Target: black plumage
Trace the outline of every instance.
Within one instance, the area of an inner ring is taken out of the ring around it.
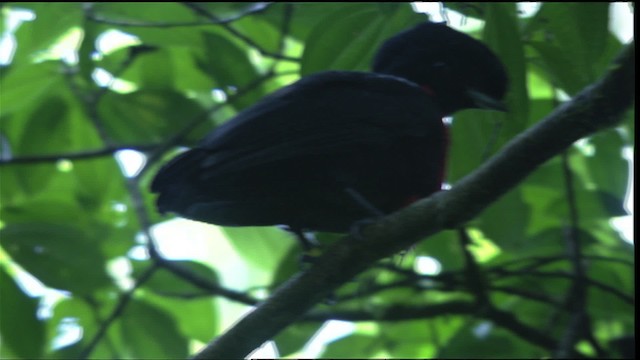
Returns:
[[[371,212],[389,213],[440,189],[446,161],[447,134],[441,118],[459,109],[475,107],[501,108],[500,101],[506,92],[507,80],[503,66],[491,51],[479,42],[442,24],[426,23],[390,38],[380,49],[374,60],[373,73],[340,71],[322,72],[308,76],[264,98],[212,132],[198,146],[174,158],[159,171],[152,184],[152,191],[159,193],[158,207],[161,212],[171,211],[187,218],[225,226],[254,226],[284,224],[293,228],[319,231],[344,232],[356,221],[373,216]]]

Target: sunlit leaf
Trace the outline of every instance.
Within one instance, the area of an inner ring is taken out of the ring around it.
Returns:
[[[2,336],[3,344],[0,351],[3,357],[7,356],[23,358],[39,358],[43,355],[45,334],[45,324],[42,319],[37,319],[38,299],[30,297],[20,287],[12,276],[8,274],[4,266],[0,266],[0,292],[2,295],[2,305],[0,308],[0,335]]]

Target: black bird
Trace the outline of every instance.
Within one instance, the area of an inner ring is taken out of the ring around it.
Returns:
[[[267,96],[212,132],[196,147],[175,157],[159,171],[150,188],[160,194],[157,203],[160,212],[171,211],[187,218],[225,226],[246,226],[287,225],[294,229],[334,232],[346,232],[354,222],[383,213],[389,213],[440,190],[444,175],[448,136],[442,118],[458,110],[469,108],[485,108],[504,110],[501,101],[505,94],[508,82],[505,70],[498,58],[481,42],[439,23],[424,23],[396,35],[385,42],[374,57],[373,72],[329,71],[310,75]]]

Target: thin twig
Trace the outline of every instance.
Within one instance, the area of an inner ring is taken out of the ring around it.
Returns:
[[[538,277],[547,278],[552,277],[569,279],[574,281],[575,275],[570,273],[555,271],[513,271],[508,273],[502,273],[501,279],[502,278],[513,276],[524,277]],[[635,302],[633,298],[614,287],[585,276],[584,280],[586,284],[604,291],[618,298],[629,305],[634,306]]]
[[[153,264],[144,271],[136,281],[134,287],[122,294],[116,306],[107,319],[105,319],[94,336],[87,346],[83,349],[79,355],[79,359],[87,359],[93,351],[110,326],[117,318],[121,316],[136,290],[146,283],[159,268],[157,265]]]
[[[566,327],[564,333],[560,338],[557,346],[554,352],[554,357],[559,358],[568,358],[571,351],[575,345],[585,334],[592,333],[592,329],[584,325],[590,324],[589,318],[586,309],[587,285],[585,282],[586,277],[586,273],[583,262],[582,247],[578,232],[579,226],[577,203],[574,189],[573,176],[569,163],[568,151],[566,149],[561,155],[563,176],[565,183],[565,189],[568,207],[569,207],[569,218],[570,224],[566,225],[565,236],[565,241],[567,248],[567,253],[571,263],[574,276],[571,287],[566,295],[565,302],[566,306],[571,312],[569,322]],[[600,349],[599,344],[593,343],[595,349]],[[605,354],[598,354],[601,357]]]
[[[284,55],[279,53],[272,52],[265,49],[250,38],[241,33],[235,29],[229,24],[221,23],[220,25],[226,30],[237,38],[258,51],[261,55],[281,60],[285,60],[294,62],[298,62],[302,59]],[[198,3],[190,2],[186,2],[182,4],[198,14],[212,21],[219,21],[219,19]]]
[[[251,7],[246,11],[234,16],[223,19],[202,21],[168,22],[147,22],[129,21],[106,18],[96,14],[95,11],[94,6],[89,6],[85,7],[85,15],[87,19],[99,23],[110,25],[125,27],[146,27],[163,28],[186,27],[196,26],[217,25],[228,24],[244,18],[248,16],[258,14],[263,12],[273,5],[273,3],[258,3]]]
[[[546,256],[542,257],[538,256],[516,259],[503,262],[490,268],[494,270],[504,269],[513,266],[523,266],[523,267],[518,270],[529,270],[548,265],[554,262],[569,260],[566,255],[555,255],[551,256]],[[596,261],[610,262],[622,264],[632,268],[634,267],[634,263],[626,259],[595,255],[584,255],[582,259]],[[519,264],[523,263],[530,263],[533,263],[525,266]]]
[[[517,288],[505,286],[501,286],[491,285],[488,290],[505,293],[521,297],[526,299],[543,303],[548,304],[552,306],[561,310],[565,310],[564,304],[549,298],[547,296]]]
[[[358,321],[383,321],[393,322],[420,319],[427,319],[450,315],[471,315],[489,320],[513,333],[513,334],[526,341],[550,351],[555,345],[555,340],[543,332],[523,323],[510,313],[493,307],[479,306],[476,302],[464,301],[451,301],[446,303],[422,306],[393,305],[373,311],[358,310],[336,311],[315,311],[303,316],[302,321],[324,321],[331,320]],[[577,352],[572,352],[573,356],[578,356]]]
[[[0,159],[0,166],[7,165],[23,164],[54,163],[63,160],[85,160],[112,155],[118,151],[127,150],[132,150],[144,152],[153,150],[162,145],[160,144],[150,144],[146,145],[122,145],[107,147],[100,149],[92,150],[88,150],[77,152],[64,153],[47,155],[23,156],[5,159]]]
[[[78,72],[68,65],[61,63],[67,68],[64,72],[69,88],[76,98],[80,100],[81,105],[85,114],[95,129],[100,139],[107,148],[116,146],[108,133],[104,124],[101,120],[97,108],[102,94],[100,94],[96,91],[92,91],[88,89],[81,89],[76,82],[75,76]]]
[[[234,301],[248,305],[255,305],[260,301],[244,293],[222,287],[213,283],[209,280],[198,275],[177,263],[171,261],[163,260],[158,262],[159,266],[160,266],[201,289],[207,291],[209,295],[218,295]]]
[[[497,325],[511,332],[520,338],[526,341],[539,346],[549,351],[555,347],[556,343],[555,339],[544,332],[538,330],[523,323],[512,313],[492,307],[488,310],[484,316],[488,318]],[[574,358],[581,357],[581,355],[572,350],[571,354]]]
[[[465,281],[466,286],[474,296],[479,306],[488,305],[490,301],[487,291],[487,287],[485,283],[485,279],[473,255],[470,250],[471,240],[465,228],[461,227],[457,229],[459,242],[464,256],[465,263],[464,267]]]
[[[289,35],[291,23],[292,18],[294,9],[293,5],[290,3],[285,3],[284,5],[282,23],[280,31],[280,39],[278,47],[278,54],[284,54],[285,50],[286,40]]]

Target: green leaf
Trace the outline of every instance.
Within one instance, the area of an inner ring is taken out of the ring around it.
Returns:
[[[616,41],[608,32],[608,11],[609,3],[565,3],[544,3],[541,9],[536,15],[525,32],[532,36],[537,31],[544,33],[536,38],[531,43],[540,56],[547,71],[552,77],[554,82],[570,94],[574,94],[588,84],[597,79],[600,75],[604,65],[611,59],[608,51]]]
[[[629,328],[634,329],[634,317],[635,309],[634,304],[623,300],[608,289],[596,288],[590,285],[588,293],[587,306],[590,316],[599,319],[606,326],[611,326]],[[585,261],[588,276],[593,280],[605,285],[614,290],[626,295],[628,299],[633,299],[635,295],[635,272],[632,266],[615,262],[603,261]],[[629,248],[625,254],[616,254],[615,258],[625,258],[631,265],[633,262],[633,249]],[[613,335],[613,328],[608,332]],[[596,255],[602,255],[600,252]]]
[[[531,210],[523,201],[520,189],[513,189],[488,207],[479,217],[479,227],[486,237],[502,248],[510,249],[527,248],[526,228],[528,227],[530,214]]]
[[[23,135],[17,148],[16,155],[49,155],[65,151],[71,141],[70,131],[68,118],[69,112],[69,106],[66,101],[60,97],[53,95],[53,96],[43,99],[31,113]]]
[[[176,275],[166,268],[163,268],[155,272],[153,276],[145,285],[145,287],[159,294],[165,293],[187,295],[205,293],[208,291],[203,289]],[[195,276],[210,283],[213,287],[219,285],[218,275],[211,268],[199,263],[191,261],[171,261],[177,266],[191,273]],[[138,269],[134,272],[134,276],[140,271],[139,267],[145,268],[149,265],[145,263],[134,262],[134,268]]]
[[[205,56],[197,58],[196,62],[200,70],[207,74],[219,88],[226,90],[230,88],[241,88],[248,85],[259,76],[255,68],[248,59],[248,53],[227,37],[216,33],[203,33]],[[254,103],[256,94],[252,96],[244,96],[240,98],[236,104],[240,108],[246,107]]]
[[[529,104],[530,111],[529,114],[529,118],[527,126],[532,126],[540,121],[550,114],[554,108],[555,104],[550,95],[548,99],[540,100],[536,100],[532,99]],[[548,89],[550,94],[550,87],[549,89]]]
[[[7,68],[3,68],[0,72],[0,87],[2,90],[2,106],[0,106],[0,116],[5,116],[12,113],[42,106],[38,101],[41,101],[41,97],[46,96],[50,98],[53,93],[52,89],[56,88],[63,85],[63,80],[60,73],[60,64],[53,61],[48,61],[36,64],[26,64],[12,65]]]
[[[0,230],[0,236],[3,240],[3,248],[27,271],[48,286],[81,294],[89,294],[99,288],[112,284],[105,272],[105,260],[97,247],[94,238],[74,226],[67,224],[59,224],[34,222],[9,224]]]
[[[413,25],[426,20],[425,16],[416,14],[408,6],[400,7],[394,12],[382,12],[380,8],[370,7],[361,7],[355,4],[350,4],[326,17],[318,23],[309,35],[306,42],[301,65],[301,74],[305,75],[324,70],[367,70],[375,51],[382,42],[391,36]]]
[[[55,95],[40,102],[29,116],[21,138],[16,147],[16,156],[33,155],[48,155],[63,152],[68,149],[71,142],[71,135],[69,129],[68,104],[63,100]],[[24,192],[32,195],[44,190],[52,179],[60,174],[53,163],[23,165],[15,168],[16,174]]]
[[[255,17],[260,18],[269,8],[270,3],[258,2],[203,2],[198,5],[221,20],[227,20],[242,17],[250,18]],[[254,14],[249,15],[250,12]]]
[[[381,328],[381,332],[380,336],[383,340],[382,343],[387,352],[394,358],[433,358],[436,354],[437,347],[434,343],[434,339],[441,339],[434,333],[438,330],[432,325],[430,320],[422,319],[421,320],[409,321],[387,324]]]
[[[440,262],[443,271],[450,271],[462,268],[464,264],[464,260],[456,232],[452,231],[443,231],[429,237],[427,241],[422,241],[415,245],[415,250],[417,255],[424,255],[433,257]]]
[[[70,217],[74,218],[73,225],[83,227],[89,224],[88,218],[77,205],[63,194],[42,194],[44,195],[32,198],[16,206],[8,206],[3,209],[3,221],[7,224],[26,224],[34,222],[62,223],[69,222]]]
[[[321,329],[323,325],[322,323],[295,323],[286,328],[273,339],[277,346],[280,358],[299,351],[311,340],[313,339],[313,335],[317,333]]]
[[[590,82],[596,79],[598,75],[593,67],[594,61],[602,55],[608,36],[608,11],[609,3],[589,2],[591,3],[545,3],[538,16],[548,18],[548,29],[553,36],[552,41],[561,47],[564,53],[569,55],[572,63],[580,72],[586,76],[585,80]]]
[[[210,96],[211,89],[215,88],[215,83],[207,75],[207,73],[202,71],[197,64],[197,60],[202,52],[183,48],[172,48],[167,50],[168,55],[171,59],[174,73],[180,75],[174,77],[174,85],[176,89],[183,92],[190,91],[199,91]]]
[[[214,334],[218,333],[220,324],[218,302],[213,296],[193,298],[176,298],[153,294],[145,293],[144,298],[145,301],[172,316],[176,324],[177,328],[183,336],[203,342],[209,342]]]
[[[553,214],[550,210],[561,202],[562,194],[555,190],[551,189],[532,186],[522,186],[523,200],[531,207],[531,215],[529,221],[528,233],[534,234],[541,231],[556,227],[562,226],[565,221],[566,217],[558,218],[557,213]]]
[[[144,300],[171,315],[182,333],[191,338],[204,342],[211,340],[211,336],[216,333],[219,324],[217,302],[215,295],[207,290],[199,287],[165,268],[162,268],[155,272],[149,281],[145,283],[143,289],[150,291],[145,291]],[[191,261],[173,261],[174,264],[193,274],[193,276],[205,281],[214,286],[219,286],[218,275],[212,269],[202,264]],[[133,263],[134,272],[133,276],[138,277],[141,272],[146,270],[150,264],[146,262],[137,262]]]
[[[7,207],[13,206],[15,204],[24,201],[25,195],[22,184],[20,180],[19,174],[15,167],[13,168],[6,167],[2,169],[0,192],[0,210],[3,210]]]
[[[629,180],[629,164],[627,160],[622,157],[622,151],[625,144],[621,135],[614,130],[599,133],[593,136],[589,140],[590,144],[595,147],[595,155],[585,158],[588,171],[599,190],[610,194],[619,199],[623,200],[627,190],[627,184]]]
[[[31,61],[41,53],[51,48],[65,33],[74,28],[81,26],[83,16],[82,11],[81,4],[70,2],[31,2],[16,4],[15,8],[29,9],[35,13],[36,20],[24,23],[20,26],[16,32],[17,48],[13,61],[15,63],[25,63]]]
[[[624,198],[620,198],[606,192],[598,191],[597,194],[600,203],[604,210],[606,214],[611,217],[615,217],[631,215],[627,210],[624,202]]]
[[[301,65],[301,75],[307,75],[320,71],[333,69],[346,70],[365,70],[368,66],[368,54],[373,47],[381,29],[381,20],[374,9],[368,8],[359,11],[341,11],[328,16],[316,26],[307,39]]]
[[[607,193],[595,190],[575,189],[576,207],[578,216],[580,222],[596,221],[607,220],[612,217],[628,215],[622,206],[622,199],[614,197]],[[558,198],[555,202],[551,203],[548,210],[550,216],[562,219],[566,226],[569,221],[568,217],[569,205],[566,198]]]
[[[233,247],[248,261],[262,270],[275,270],[294,243],[293,236],[280,229],[273,227],[246,227],[240,228],[226,227],[222,230],[231,240]]]
[[[41,358],[44,350],[45,329],[44,322],[37,318],[38,304],[38,299],[29,297],[20,287],[15,280],[6,270],[5,266],[0,266],[0,293],[2,297],[0,309],[0,335],[2,338],[2,347],[0,347],[0,354],[3,358],[12,357],[31,359]]]
[[[475,327],[469,326],[455,336],[436,356],[440,358],[464,358],[493,359],[497,356],[502,358],[525,357],[542,357],[547,355],[546,351],[534,346],[522,339],[488,322],[475,322],[476,326],[481,325],[488,328],[488,333],[485,337],[476,335],[472,332]]]
[[[262,49],[270,52],[274,54],[277,54],[279,50],[281,35],[279,30],[282,25],[280,24],[276,27],[272,25],[260,16],[249,16],[237,21],[235,21],[233,27],[235,28],[245,36],[249,38]]]
[[[301,271],[303,268],[301,261],[304,252],[301,246],[290,246],[288,251],[278,263],[277,268],[274,273],[272,284],[272,288],[276,288],[292,277],[295,274]]]
[[[281,27],[282,21],[282,14],[285,6],[289,5],[293,6],[293,15],[291,18],[290,31],[290,35],[299,41],[303,41],[308,38],[309,33],[327,16],[349,6],[352,8],[358,5],[360,8],[371,7],[371,4],[359,3],[339,3],[335,2],[313,3],[291,3],[277,2],[272,4],[269,10],[264,14],[264,18],[275,26]]]
[[[526,67],[523,43],[516,16],[516,5],[512,3],[486,3],[486,24],[483,35],[484,39],[489,47],[493,50],[506,66],[509,79],[509,89],[506,100],[508,111],[504,116],[505,136],[510,138],[524,130],[529,116],[529,99],[526,80]]]
[[[634,147],[635,143],[635,108],[633,107],[628,110],[626,115],[624,117],[624,121],[619,128],[623,131],[625,141],[627,146]]]
[[[449,128],[450,140],[449,157],[446,172],[447,176],[446,181],[454,183],[461,178],[467,175],[477,168],[492,154],[498,149],[496,141],[497,137],[500,133],[501,125],[499,117],[496,116],[496,112],[473,110],[466,110],[456,114],[454,120]]]
[[[113,157],[107,157],[94,159],[90,161],[79,161],[73,162],[73,169],[72,174],[76,180],[73,195],[83,209],[91,211],[94,216],[106,215],[107,216],[100,219],[115,225],[121,223],[122,218],[120,213],[114,210],[114,205],[124,203],[128,197],[124,185],[112,174],[120,174],[121,171]]]
[[[111,138],[123,143],[134,143],[141,144],[158,142],[176,133],[184,126],[184,122],[191,120],[198,116],[202,116],[202,109],[197,103],[174,91],[142,90],[127,94],[108,93],[100,103],[98,110],[104,120],[104,125]]]
[[[97,89],[97,85],[93,78],[94,71],[96,70],[96,65],[94,59],[94,55],[100,53],[96,47],[98,46],[97,40],[101,34],[101,26],[95,22],[89,21],[85,21],[83,25],[83,34],[78,51],[78,62],[79,78],[83,80],[86,86],[85,91]]]
[[[121,330],[123,339],[131,357],[136,358],[184,358],[189,354],[188,349],[188,340],[178,329],[175,320],[166,312],[157,307],[142,301],[133,299],[127,307],[121,319]]]
[[[62,357],[62,352],[65,352],[69,356],[73,355],[78,356],[80,352],[81,348],[76,348],[76,346],[83,345],[81,347],[86,346],[90,337],[96,332],[95,312],[87,302],[77,298],[63,298],[53,306],[53,315],[48,322],[48,338],[50,343],[54,342],[56,338],[62,336],[65,329],[69,325],[81,327],[84,336],[75,343],[64,347],[65,350],[59,349],[54,352],[54,357]]]
[[[530,252],[531,256],[540,255],[539,256],[565,254],[568,242],[574,240],[569,238],[569,234],[567,231],[569,224],[565,223],[558,227],[542,231],[533,235],[528,238],[529,245],[527,251]],[[593,235],[583,229],[579,228],[575,231],[575,235],[583,247],[585,247],[597,243],[597,241]],[[567,261],[563,266],[569,265]]]
[[[136,82],[139,87],[148,90],[173,90],[175,78],[182,74],[176,72],[168,49],[159,49],[136,56],[135,61],[139,78]],[[127,69],[131,72],[131,66]]]
[[[329,344],[321,355],[322,358],[340,358],[359,357],[364,358],[376,356],[377,352],[381,350],[381,345],[378,337],[374,336],[356,334],[339,339]]]
[[[442,4],[445,8],[453,10],[467,17],[484,20],[487,15],[487,8],[493,5],[492,3],[482,2],[447,2]]]
[[[563,51],[561,47],[552,43],[533,41],[529,44],[538,52],[545,70],[549,75],[553,84],[571,94],[575,94],[586,85],[587,80],[582,72],[573,64],[571,59],[572,55]]]
[[[169,26],[176,23],[195,22],[199,20],[198,16],[185,5],[177,3],[164,3],[160,2],[152,4],[113,2],[92,3],[91,11],[94,16],[104,20],[107,24],[111,23],[130,34],[137,36],[144,44],[162,47],[188,47],[197,49],[203,47],[200,36],[203,26]],[[145,25],[162,24],[159,26],[135,26],[139,24]],[[120,26],[121,23],[133,25],[133,26]]]

